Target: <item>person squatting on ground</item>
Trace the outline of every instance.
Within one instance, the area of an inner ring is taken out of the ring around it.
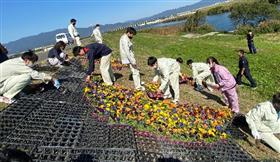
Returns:
[[[204,63],[194,63],[192,59],[190,59],[187,61],[187,65],[192,69],[193,77],[194,80],[196,84],[196,86],[195,90],[197,91],[201,91],[203,90],[203,86],[202,81],[205,81],[207,85],[208,84],[214,84],[215,82],[214,78],[210,70],[210,68],[208,64]],[[211,87],[207,87],[209,91],[213,91]]]
[[[102,38],[103,40],[102,35],[100,31],[100,26],[101,25],[97,24],[96,25],[92,32],[91,37],[95,36],[93,37],[95,37],[95,41],[98,43],[102,43],[102,41],[103,43]]]
[[[250,53],[256,54],[257,52],[257,51],[254,44],[254,40],[252,39],[254,39],[254,35],[251,30],[249,30],[247,36],[247,42]]]
[[[141,85],[140,74],[136,61],[133,50],[133,45],[131,41],[131,40],[135,34],[136,36],[136,31],[134,28],[130,27],[128,27],[125,34],[122,35],[120,39],[120,53],[122,64],[128,64],[130,68],[132,73],[132,77],[134,82],[135,89],[140,90],[145,90],[145,88]]]
[[[101,59],[100,62],[100,70],[102,78],[105,84],[109,85],[113,85],[113,83],[116,80],[114,74],[112,70],[111,64],[111,60],[112,50],[104,44],[96,43],[92,43],[94,44],[90,44],[85,47],[77,46],[73,48],[73,54],[75,57],[78,56],[82,56],[87,55],[88,62],[88,68],[87,73],[86,82],[90,82],[91,78],[91,75],[95,68],[95,60]]]
[[[77,21],[75,19],[71,19],[70,22],[69,26],[68,27],[68,31],[70,35],[77,45],[77,46],[81,46],[81,44],[82,44],[80,40],[80,36],[76,28],[76,26],[75,26]]]
[[[238,96],[236,90],[236,83],[235,79],[231,73],[225,67],[220,65],[216,58],[212,57],[208,57],[206,62],[209,64],[210,68],[211,71],[215,78],[216,78],[217,84],[216,83],[212,84],[213,83],[207,83],[207,86],[209,86],[215,89],[219,89],[225,97],[226,101],[224,102],[228,102],[229,106],[229,108],[231,108],[234,113],[239,113],[239,105]]]
[[[249,63],[246,57],[245,58],[245,54],[244,50],[239,50],[239,71],[236,77],[236,81],[238,85],[241,85],[242,83],[242,76],[244,75],[250,83],[252,88],[256,88],[256,83],[254,79],[252,77],[250,72]]]
[[[50,65],[55,66],[61,67],[63,64],[67,62],[67,58],[68,58],[67,54],[66,54],[62,51],[65,49],[66,45],[63,41],[58,41],[60,42],[57,42],[53,48],[48,52],[48,62]]]
[[[261,103],[260,103],[246,114],[246,120],[253,136],[256,140],[262,140],[270,146],[276,151],[280,154],[280,140],[274,135],[276,134],[280,134],[280,93],[278,92],[273,96],[272,101],[268,101]]]
[[[31,79],[38,79],[42,80],[46,83],[51,80],[56,81],[56,80],[51,77],[51,76],[44,73],[40,73],[37,71],[32,69],[32,67],[37,60],[38,60],[38,56],[32,51],[28,51],[28,52],[23,53],[21,57],[8,60],[0,64],[0,95],[0,102],[8,103],[9,104],[13,102],[13,97],[17,95],[25,87],[31,82]]]
[[[0,63],[4,62],[4,61],[8,60],[8,55],[7,57],[8,51],[0,42]]]
[[[173,89],[174,93],[173,103],[178,103],[179,101],[179,81],[180,69],[180,65],[175,59],[167,58],[161,58],[157,59],[156,57],[149,57],[148,60],[148,66],[152,67],[155,71],[155,77],[153,78],[153,82],[157,82],[157,81],[160,76],[161,82],[161,84],[157,92],[158,93],[162,93],[164,94],[164,98],[170,98],[172,97],[169,85]]]

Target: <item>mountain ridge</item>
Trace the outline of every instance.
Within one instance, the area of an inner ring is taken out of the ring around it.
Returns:
[[[66,28],[61,29],[56,29],[51,31],[39,33],[40,34],[24,37],[14,41],[9,42],[5,44],[9,52],[9,54],[16,53],[30,49],[34,49],[34,48],[48,45],[56,43],[55,42],[55,35],[58,33],[64,32],[68,32]],[[167,10],[159,13],[152,16],[143,18],[136,20],[132,20],[123,22],[119,22],[112,24],[107,24],[102,26],[102,32],[106,32],[118,28],[127,26],[131,24],[139,23],[147,21],[150,21],[166,17],[180,13],[185,12],[215,4],[215,3],[224,2],[227,0],[202,0],[192,5],[188,5],[174,9]],[[79,28],[77,29],[82,37],[86,37],[90,35],[92,31],[92,27],[89,27],[85,28]]]

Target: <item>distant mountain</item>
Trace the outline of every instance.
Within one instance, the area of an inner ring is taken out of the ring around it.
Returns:
[[[68,32],[66,28],[64,29],[58,29],[53,31],[41,33],[37,35],[25,37],[5,44],[9,51],[9,54],[16,53],[30,49],[34,49],[34,48],[48,45],[56,43],[55,42],[55,35],[58,33],[64,32]],[[157,19],[167,17],[172,15],[176,15],[178,13],[189,11],[221,2],[225,2],[227,0],[201,0],[201,1],[192,5],[190,5],[174,9],[168,10],[152,16],[136,20],[124,22],[123,23],[107,24],[102,26],[102,32],[105,32],[113,30],[119,28],[128,26],[134,24],[143,22]],[[78,28],[79,34],[80,32],[81,37],[85,37],[90,36],[90,35],[92,31],[92,27],[87,27],[89,28]]]

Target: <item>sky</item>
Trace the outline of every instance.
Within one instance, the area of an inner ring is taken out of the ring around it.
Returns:
[[[77,21],[77,27],[88,27],[94,24],[111,24],[130,20],[134,20],[145,17],[151,16],[166,10],[176,8],[195,3],[201,0],[0,0],[0,43],[7,43],[27,36],[36,35],[43,32],[46,32],[67,27],[71,18],[75,18]]]

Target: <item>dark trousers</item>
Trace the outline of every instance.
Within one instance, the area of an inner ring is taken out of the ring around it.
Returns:
[[[254,53],[253,54],[257,53],[254,43],[255,42],[248,42],[248,46],[250,53]]]
[[[256,87],[256,83],[254,79],[252,77],[249,69],[245,69],[244,74],[244,75],[250,83],[251,85],[251,87]],[[236,77],[236,81],[238,85],[241,85],[242,83],[242,79],[241,70],[240,70],[237,75]]]

